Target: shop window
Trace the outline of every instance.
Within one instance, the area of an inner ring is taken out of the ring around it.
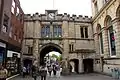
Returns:
[[[12,54],[12,57],[7,57],[6,63],[6,67],[8,71],[8,77],[12,76],[19,73],[20,69],[20,64],[19,66],[20,62],[20,58],[18,58],[18,54],[14,53],[10,53]]]
[[[1,47],[0,48],[0,63],[3,63],[4,61],[4,60],[5,48]]]
[[[3,32],[7,32],[9,20],[9,18],[5,13],[4,15],[4,20],[2,30]]]

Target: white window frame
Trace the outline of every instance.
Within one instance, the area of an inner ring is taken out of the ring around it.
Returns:
[[[110,33],[108,28],[108,35],[109,47],[110,57],[116,57],[116,55],[112,55],[112,53],[111,50],[112,52],[111,46],[110,37]]]

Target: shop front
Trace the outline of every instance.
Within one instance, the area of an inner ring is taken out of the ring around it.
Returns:
[[[20,71],[20,53],[8,50],[7,52],[7,56],[6,67],[8,71],[8,76],[11,76],[19,73]]]
[[[6,56],[6,44],[5,44],[1,42],[0,43],[0,64],[4,65]]]

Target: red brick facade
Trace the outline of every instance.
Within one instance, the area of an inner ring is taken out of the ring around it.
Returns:
[[[22,43],[24,31],[23,32],[24,27],[24,23],[23,16],[24,18],[24,13],[20,5],[20,4],[19,0],[0,0],[0,59],[1,57],[0,62],[1,63],[5,66],[8,71],[8,76],[12,76],[11,75],[19,73],[20,63],[20,57],[21,59],[20,54],[21,56]],[[14,66],[14,69],[11,67]],[[12,63],[14,64],[9,64]]]

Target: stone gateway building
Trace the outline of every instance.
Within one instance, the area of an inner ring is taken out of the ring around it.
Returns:
[[[37,13],[32,15],[28,14],[25,15],[24,37],[23,46],[23,65],[26,66],[32,64],[37,66],[41,65],[44,60],[44,56],[48,53],[52,51],[56,51],[62,54],[62,59],[64,63],[64,67],[63,71],[69,68],[68,62],[70,64],[76,73],[88,72],[92,72],[93,71],[107,74],[111,75],[111,73],[115,70],[120,68],[120,17],[120,0],[91,0],[92,6],[92,14],[93,18],[88,18],[88,16],[84,16],[84,17],[80,15],[78,16],[74,15],[70,16],[70,15],[66,13],[62,14],[58,14],[58,10],[47,10],[46,9],[45,14],[39,14]]]
[[[24,32],[23,51],[23,65],[25,66],[33,64],[37,66],[38,66],[43,63],[44,57],[45,55],[52,51],[56,51],[62,54],[62,58],[64,62],[65,60],[65,66],[64,68],[68,69],[68,62],[70,62],[70,63],[74,69],[74,71],[78,73],[87,72],[92,72],[93,68],[93,61],[92,57],[94,56],[95,51],[93,35],[92,20],[92,19],[87,16],[84,16],[84,17],[81,15],[78,16],[74,15],[70,16],[70,15],[66,13],[62,14],[58,14],[58,11],[56,10],[47,10],[46,9],[45,14],[39,14],[37,13],[32,15],[28,14],[25,15]],[[90,59],[89,55],[92,54],[91,58]]]

